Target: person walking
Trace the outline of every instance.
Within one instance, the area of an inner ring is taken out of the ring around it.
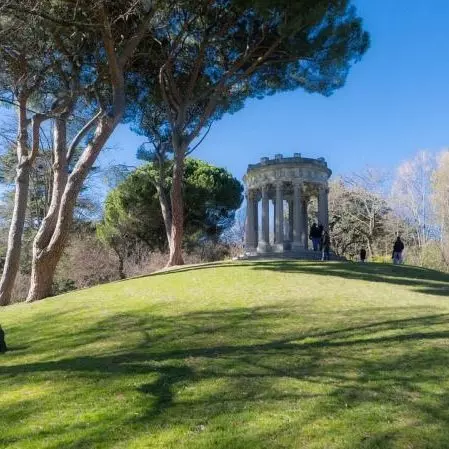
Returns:
[[[8,349],[5,340],[5,334],[1,326],[0,327],[0,353],[3,353],[7,352]]]
[[[321,239],[322,257],[322,261],[329,261],[330,259],[330,237],[328,232],[324,230],[324,232]]]
[[[319,238],[319,251],[321,252],[323,249],[323,244],[322,246],[323,238],[324,228],[322,224],[320,222],[318,225],[318,230],[317,235]]]
[[[360,260],[363,264],[364,263],[366,262],[366,252],[365,248],[361,248],[360,253]]]
[[[320,241],[321,236],[320,231],[316,223],[313,223],[311,227],[309,237],[312,241],[313,249],[313,251],[317,251],[319,249]]]
[[[393,249],[392,259],[394,264],[401,264],[403,260],[402,257],[402,253],[404,249],[404,243],[402,242],[400,237],[398,236],[394,244]]]

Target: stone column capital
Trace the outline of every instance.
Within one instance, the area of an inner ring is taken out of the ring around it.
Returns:
[[[246,195],[247,199],[251,200],[255,200],[257,197],[257,190],[255,189],[249,189]]]
[[[275,185],[276,189],[282,188],[283,186],[283,181],[281,180],[275,180],[273,184]]]

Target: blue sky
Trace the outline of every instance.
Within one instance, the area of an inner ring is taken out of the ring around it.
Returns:
[[[257,162],[263,156],[274,156],[277,152],[287,155],[299,152],[308,157],[325,157],[336,175],[364,169],[365,165],[393,168],[420,149],[438,151],[449,145],[449,0],[356,0],[355,4],[367,30],[371,33],[371,48],[362,60],[352,68],[345,86],[329,98],[297,91],[248,102],[244,109],[215,123],[207,138],[194,156],[226,168],[239,178],[243,176],[249,163]],[[122,125],[109,143],[116,148],[104,154],[101,159],[103,164],[114,162],[136,165],[135,152],[142,139]]]

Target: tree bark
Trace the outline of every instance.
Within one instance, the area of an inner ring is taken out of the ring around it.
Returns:
[[[31,167],[29,163],[26,163],[17,168],[14,205],[13,213],[9,232],[8,245],[4,268],[0,284],[0,306],[10,305],[12,292],[17,274],[19,269],[22,239],[26,214],[29,186]]]
[[[372,259],[374,255],[372,245],[371,239],[368,238],[367,241],[368,251],[370,259]]]
[[[170,248],[171,243],[171,239],[172,217],[171,208],[169,200],[163,187],[161,186],[156,186],[157,191],[163,219],[167,238],[168,243]]]
[[[51,295],[55,270],[60,259],[67,241],[76,201],[85,179],[99,153],[117,125],[121,117],[112,119],[105,114],[97,126],[93,139],[77,163],[71,175],[65,180],[65,176],[67,176],[65,151],[56,152],[62,159],[60,164],[55,163],[55,167],[52,203],[33,244],[33,254],[31,282],[27,298],[27,302],[39,300]]]
[[[26,111],[27,96],[23,95],[18,97],[19,103],[18,114],[19,118],[17,148],[17,172],[15,182],[15,196],[13,213],[9,231],[7,252],[4,267],[0,284],[0,306],[10,305],[12,292],[17,274],[19,270],[22,239],[26,214],[32,161],[29,159],[28,138],[28,123]]]
[[[63,193],[68,181],[67,164],[66,139],[66,129],[67,123],[65,118],[61,118],[55,121],[54,128],[54,163],[52,168],[53,174],[53,182],[50,206],[47,214],[42,222],[37,234],[33,242],[33,257],[32,262],[31,285],[26,301],[30,301],[30,295],[32,292],[32,298],[36,297],[40,299],[51,295],[54,276],[57,264],[62,253],[58,255],[58,251],[55,250],[50,253],[45,253],[45,248],[49,245],[57,224],[59,210]]]
[[[99,12],[101,19],[101,31],[112,90],[112,101],[108,110],[101,110],[98,115],[98,120],[93,118],[89,123],[97,123],[93,137],[87,145],[69,177],[66,170],[67,160],[71,153],[66,151],[64,156],[58,151],[60,158],[60,164],[55,163],[55,177],[59,177],[54,183],[51,205],[33,244],[33,258],[31,270],[31,283],[26,302],[36,301],[50,295],[55,271],[67,241],[76,201],[85,180],[100,152],[115,129],[122,119],[126,107],[125,86],[125,66],[144,36],[156,9],[151,9],[145,16],[137,29],[135,34],[125,41],[120,54],[117,53],[117,47],[111,28],[112,22],[108,16],[105,7],[100,7]],[[70,148],[82,140],[83,130],[75,138]],[[67,141],[63,143],[61,138],[61,145],[66,150]],[[68,107],[64,113],[69,115]]]
[[[170,238],[169,243],[170,251],[169,260],[166,267],[169,267],[184,264],[182,249],[184,226],[183,190],[184,163],[185,161],[185,145],[181,144],[182,139],[174,135],[173,140],[174,153],[173,178],[171,192],[171,208],[172,218]]]
[[[116,46],[111,28],[111,21],[106,12],[105,8],[100,8],[102,41],[103,41],[112,91],[112,102],[108,111],[102,109],[98,115],[98,120],[93,137],[86,147],[70,175],[66,178],[67,169],[63,170],[56,164],[55,174],[59,175],[59,180],[54,182],[57,192],[53,191],[52,202],[49,211],[33,244],[33,255],[31,283],[27,298],[28,302],[39,300],[50,295],[55,270],[63,252],[73,218],[73,214],[77,198],[87,176],[104,145],[122,119],[126,104],[124,71],[127,63],[145,34],[155,11],[153,8],[146,14],[135,33],[124,43],[121,54],[117,53]],[[83,139],[80,133],[72,143],[74,145]],[[60,154],[62,162],[67,165],[67,151],[64,157]],[[66,110],[66,115],[71,111]]]
[[[122,280],[126,279],[126,275],[124,271],[124,261],[122,256],[117,252],[116,251],[117,257],[118,255],[119,263],[118,270],[120,279]]]

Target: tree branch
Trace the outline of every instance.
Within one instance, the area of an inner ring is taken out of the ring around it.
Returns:
[[[85,136],[92,128],[100,117],[103,112],[101,109],[95,116],[91,118],[77,134],[72,141],[68,149],[66,157],[69,164],[72,158],[77,147]]]
[[[32,164],[37,156],[39,151],[40,137],[40,128],[42,123],[49,118],[47,114],[35,114],[32,119],[32,145],[31,152],[28,156],[27,159],[30,164]]]

